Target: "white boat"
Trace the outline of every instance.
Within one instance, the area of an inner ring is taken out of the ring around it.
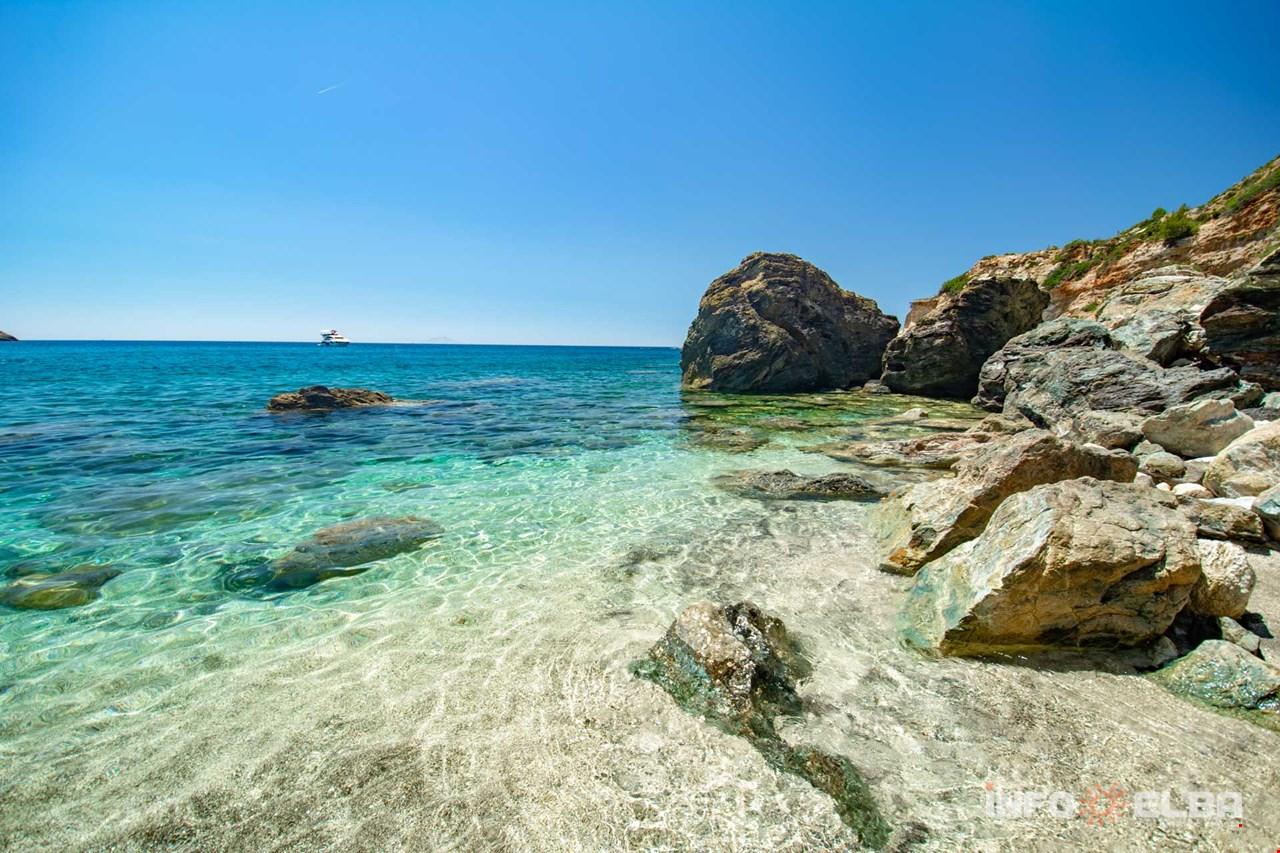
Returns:
[[[345,346],[349,345],[350,341],[335,329],[322,331],[321,336],[320,346]]]

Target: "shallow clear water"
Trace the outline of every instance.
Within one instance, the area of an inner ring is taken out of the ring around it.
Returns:
[[[292,849],[809,849],[853,844],[823,795],[768,768],[751,748],[688,716],[626,668],[691,600],[751,598],[785,618],[818,665],[808,692],[814,711],[793,733],[862,765],[893,824],[927,824],[936,849],[1025,837],[1029,827],[992,824],[981,816],[983,780],[1019,778],[1056,785],[1141,775],[1143,751],[1213,724],[1227,730],[1161,759],[1174,780],[1204,774],[1206,749],[1263,790],[1274,777],[1249,766],[1268,741],[1148,690],[1140,712],[1125,703],[1147,687],[1132,678],[920,659],[897,647],[890,625],[906,581],[877,573],[866,505],[752,502],[714,489],[713,475],[743,467],[815,473],[850,469],[804,447],[872,429],[873,421],[923,401],[855,393],[759,398],[680,394],[676,350],[360,345],[338,350],[291,344],[25,343],[0,350],[0,572],[101,562],[124,570],[86,607],[47,612],[0,610],[0,846]],[[229,590],[224,579],[236,566],[281,555],[319,528],[352,519],[410,514],[438,521],[446,534],[420,550],[373,563],[366,573],[283,595]],[[267,414],[270,395],[316,382],[377,388],[411,403],[323,415]],[[1002,746],[1012,716],[1034,751]],[[973,417],[967,406],[931,403],[935,416]],[[1059,825],[1035,824],[1037,838],[1058,838]],[[898,474],[862,471],[887,486]]]

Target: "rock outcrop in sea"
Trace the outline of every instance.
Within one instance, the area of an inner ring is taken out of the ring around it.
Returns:
[[[794,255],[758,252],[745,258],[739,266],[713,281],[702,298],[697,315],[690,328],[681,353],[682,381],[687,388],[729,392],[770,393],[839,389],[857,386],[879,375],[882,352],[898,330],[898,320],[881,312],[874,301],[841,289],[824,271]]]
[[[943,294],[931,311],[911,324],[889,343],[884,354],[882,382],[895,392],[966,400],[976,392],[979,373],[986,360],[1011,338],[1036,326],[1050,299],[1035,281],[1013,278],[988,278],[966,282],[959,292]]]
[[[2,331],[0,331],[0,342],[15,342],[19,340],[18,338],[12,335]]]
[[[394,402],[394,398],[384,393],[362,388],[332,388],[321,385],[303,387],[297,391],[277,394],[268,401],[267,408],[272,411],[328,411],[341,409],[385,405]]]

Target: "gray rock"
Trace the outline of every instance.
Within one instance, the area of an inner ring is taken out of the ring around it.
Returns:
[[[1202,483],[1204,474],[1213,458],[1211,455],[1207,457],[1198,457],[1185,460],[1183,477],[1181,478],[1184,483],[1194,483],[1198,484]]]
[[[1041,649],[1062,646],[1134,646],[1153,642],[1169,628],[1201,575],[1194,526],[1174,509],[1172,497],[1162,498],[1156,490],[1084,478],[1038,486],[1007,498],[994,513],[981,535],[922,568],[900,615],[899,626],[905,640],[915,647],[951,654],[977,654]]]
[[[272,411],[322,411],[384,405],[395,402],[391,396],[381,392],[358,388],[332,388],[320,385],[303,387],[295,392],[285,392],[272,397],[266,407]]]
[[[1280,250],[1275,250],[1245,274],[1235,278],[1213,298],[1199,315],[1198,322],[1203,331],[1203,344],[1201,355],[1211,361],[1235,369],[1243,379],[1258,383],[1267,391],[1280,390]]]
[[[1199,539],[1196,544],[1200,555],[1201,577],[1193,588],[1188,605],[1190,612],[1206,616],[1239,618],[1245,613],[1256,579],[1243,548],[1231,542],[1203,539]]]
[[[1149,359],[1163,365],[1168,365],[1176,359],[1182,351],[1183,343],[1189,329],[1189,323],[1173,311],[1148,310],[1132,316],[1110,329],[1112,336],[1121,349]]]
[[[881,354],[899,327],[896,319],[881,312],[874,301],[842,290],[826,273],[795,255],[758,253],[746,257],[738,267],[713,281],[702,298],[697,316],[690,327],[681,355],[682,380],[685,387],[730,392],[786,392],[849,388],[879,376]]]
[[[862,387],[862,391],[873,394],[889,394],[893,391],[886,385],[878,379],[868,380]]]
[[[1128,453],[1072,443],[1041,430],[1029,430],[990,444],[955,466],[956,478],[913,485],[892,498],[877,515],[887,555],[881,568],[894,573],[910,574],[963,542],[979,535],[997,508],[1009,496],[1042,484],[1083,477],[1130,482],[1135,474],[1135,462]]]
[[[1280,484],[1266,490],[1257,496],[1253,503],[1253,509],[1263,523],[1267,535],[1273,540],[1280,541]]]
[[[1160,483],[1171,483],[1180,479],[1185,474],[1185,464],[1181,458],[1171,453],[1163,451],[1149,454],[1140,458],[1138,467],[1140,471],[1147,474]]]
[[[1085,411],[1060,423],[1055,428],[1056,433],[1077,442],[1095,444],[1112,449],[1126,449],[1134,447],[1143,439],[1142,425],[1143,421],[1139,416],[1121,412],[1105,412]]]
[[[1214,708],[1235,712],[1255,723],[1273,729],[1280,730],[1280,668],[1252,655],[1236,644],[1223,640],[1207,640],[1187,655],[1148,676],[1174,693],[1201,702]]]
[[[971,280],[959,293],[944,295],[929,313],[890,342],[884,354],[883,382],[896,392],[951,398],[970,398],[977,390],[980,370],[988,358],[1011,338],[1037,325],[1050,298],[1033,280],[1012,278]]]
[[[1178,497],[1189,497],[1209,499],[1213,498],[1213,494],[1209,490],[1198,483],[1183,482],[1174,485],[1172,489],[1173,494]]]
[[[1261,401],[1261,407],[1278,410],[1280,410],[1280,392],[1274,391],[1266,394]]]
[[[1280,422],[1266,422],[1236,439],[1219,453],[1204,471],[1203,483],[1214,493],[1223,497],[1238,497],[1258,495],[1280,482]]]
[[[1221,617],[1217,619],[1220,632],[1223,640],[1234,643],[1246,651],[1256,656],[1260,656],[1261,638],[1241,625],[1230,617]]]
[[[741,496],[765,500],[817,500],[821,501],[842,500],[873,501],[883,497],[883,492],[875,488],[863,478],[850,474],[838,473],[814,477],[803,477],[788,470],[772,471],[747,471],[733,472],[713,478],[713,483],[719,488]]]
[[[1265,542],[1261,520],[1251,509],[1223,499],[1207,499],[1197,496],[1178,496],[1178,507],[1197,527],[1200,537],[1258,543]],[[1177,494],[1177,486],[1173,491]]]
[[[984,363],[979,375],[978,391],[972,401],[974,405],[992,412],[1005,411],[1004,404],[1010,371],[1020,372],[1019,362],[1041,358],[1045,352],[1057,349],[1076,348],[1108,349],[1117,346],[1105,326],[1095,322],[1073,318],[1059,318],[1039,325],[1026,332],[1011,339]]]
[[[1161,445],[1169,451],[1185,458],[1212,456],[1224,449],[1230,442],[1252,429],[1254,425],[1252,419],[1237,412],[1231,400],[1202,400],[1174,406],[1142,422],[1142,432],[1146,439]]]

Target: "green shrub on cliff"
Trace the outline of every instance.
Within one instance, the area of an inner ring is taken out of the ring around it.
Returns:
[[[1171,214],[1166,214],[1153,224],[1149,232],[1152,237],[1163,240],[1167,245],[1196,233],[1200,225],[1189,215],[1187,206],[1184,204]]]
[[[1226,203],[1224,208],[1227,213],[1234,213],[1258,196],[1270,190],[1280,187],[1280,168],[1275,168],[1268,174],[1260,179],[1248,183],[1243,187]]]
[[[967,285],[969,278],[968,273],[963,273],[946,281],[940,287],[939,293],[945,293],[952,294],[960,292]]]

